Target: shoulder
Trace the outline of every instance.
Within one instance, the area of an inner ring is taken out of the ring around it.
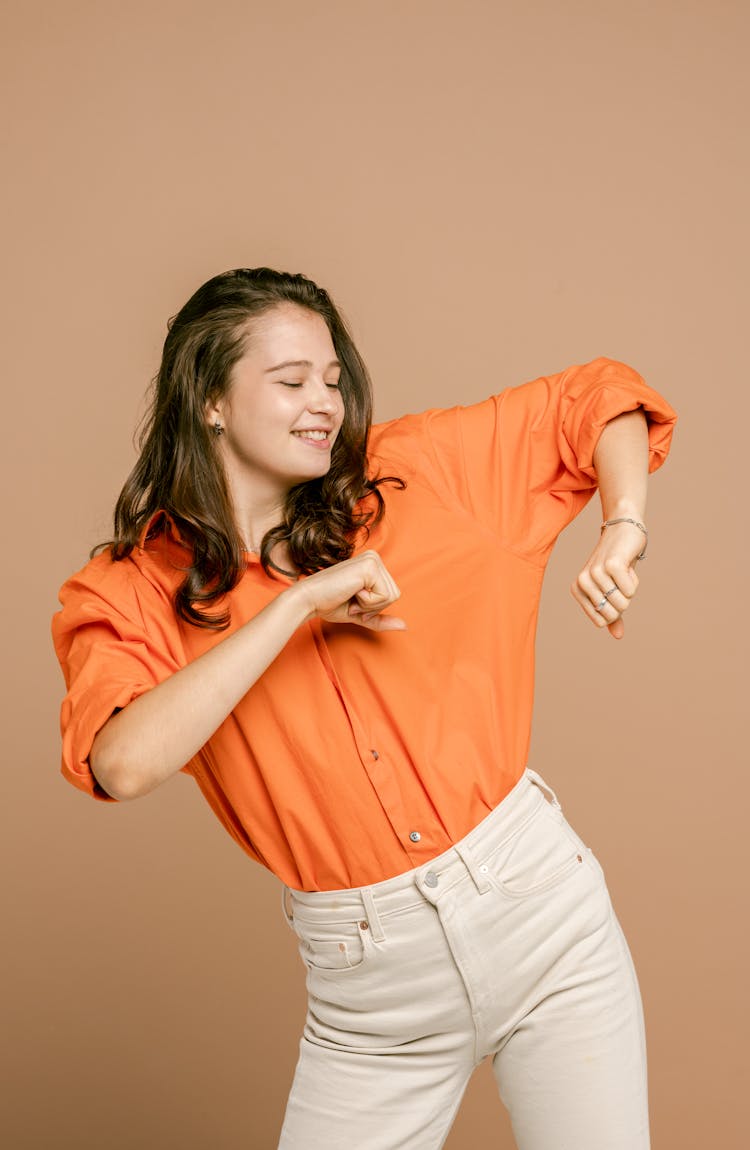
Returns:
[[[65,638],[83,626],[101,624],[115,625],[119,633],[127,632],[132,628],[141,629],[156,616],[174,617],[173,594],[184,577],[184,570],[177,564],[175,556],[169,556],[162,551],[150,548],[136,548],[126,557],[115,561],[108,549],[91,558],[81,569],[67,579],[59,591],[60,610],[53,616],[52,629],[56,644],[65,643]]]
[[[114,606],[120,605],[124,606],[135,601],[134,583],[137,579],[139,572],[132,556],[116,562],[112,557],[111,553],[108,549],[97,554],[65,581],[60,590],[60,600],[64,607],[87,598],[100,598],[109,602]]]
[[[89,594],[98,594],[116,604],[136,601],[139,593],[151,588],[171,593],[179,583],[184,573],[175,556],[170,556],[161,549],[149,546],[148,549],[136,548],[128,555],[121,559],[114,559],[109,548],[99,553],[89,560],[81,569],[66,580],[61,589],[61,598]]]

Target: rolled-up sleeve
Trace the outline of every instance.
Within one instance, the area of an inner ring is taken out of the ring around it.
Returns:
[[[568,464],[571,472],[585,475],[596,482],[593,459],[596,444],[606,423],[624,412],[642,409],[647,419],[649,436],[649,472],[655,471],[666,460],[677,415],[669,404],[633,369],[617,361],[599,358],[584,366],[571,368],[561,374],[557,382],[560,398],[561,429],[560,454],[570,452]]]
[[[116,801],[101,788],[91,771],[88,758],[96,735],[113,714],[181,667],[178,651],[167,642],[158,624],[148,618],[133,579],[133,565],[127,560],[114,563],[106,556],[99,556],[63,585],[59,595],[62,608],[52,619],[52,637],[67,687],[60,714],[62,741],[62,773],[69,782],[94,798],[105,801]]]

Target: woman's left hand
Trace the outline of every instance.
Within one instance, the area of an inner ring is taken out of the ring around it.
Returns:
[[[643,549],[644,537],[640,529],[629,522],[608,526],[603,532],[590,558],[571,586],[571,593],[591,621],[599,628],[606,627],[614,638],[619,639],[624,636],[624,623],[622,616],[636,593],[639,583],[635,570],[636,559]]]

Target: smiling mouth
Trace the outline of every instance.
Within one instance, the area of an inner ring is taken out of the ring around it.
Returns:
[[[329,439],[331,432],[319,430],[313,430],[311,431],[294,431],[293,434],[301,438],[316,442],[321,442]]]

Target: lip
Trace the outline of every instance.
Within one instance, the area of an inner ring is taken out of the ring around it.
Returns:
[[[295,429],[291,432],[297,438],[308,445],[319,450],[328,450],[332,445],[333,428],[321,427],[311,427],[307,428]],[[307,435],[311,432],[323,433],[324,438],[317,439],[307,438]]]

